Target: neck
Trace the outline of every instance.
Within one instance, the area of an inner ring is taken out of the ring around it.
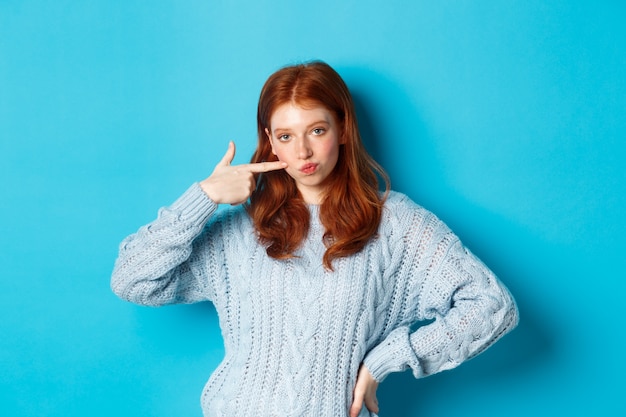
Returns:
[[[322,193],[320,192],[314,192],[310,190],[305,190],[299,189],[301,195],[305,203],[311,205],[319,205],[321,204],[323,199],[322,197]]]

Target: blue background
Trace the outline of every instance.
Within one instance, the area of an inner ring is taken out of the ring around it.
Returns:
[[[380,386],[381,416],[481,416],[626,415],[623,305],[625,257],[626,58],[625,3],[616,1],[281,1],[0,1],[0,263],[2,270],[0,298],[0,408],[5,416],[201,416],[199,392],[224,352],[214,309],[208,304],[151,309],[122,302],[109,291],[109,279],[120,240],[151,219],[191,184],[208,176],[232,139],[238,144],[237,162],[247,162],[254,147],[256,101],[265,78],[283,65],[313,58],[325,59],[339,71],[353,90],[367,147],[390,173],[393,186],[440,216],[500,276],[518,298],[522,324],[489,351],[457,369],[417,381],[408,373],[392,375]]]

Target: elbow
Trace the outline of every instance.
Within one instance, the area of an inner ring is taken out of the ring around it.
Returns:
[[[127,287],[122,280],[121,281],[114,272],[110,281],[110,287],[113,293],[118,297],[123,300],[132,302],[129,291],[127,291]]]
[[[513,297],[509,295],[509,301],[508,308],[506,314],[507,317],[510,317],[510,330],[511,330],[516,327],[519,323],[519,310],[517,304],[513,298]]]
[[[129,279],[129,274],[121,272],[123,270],[118,269],[117,264],[112,273],[110,281],[110,289],[117,297],[125,301],[137,304],[141,304],[139,294],[137,294],[137,283],[135,279]]]
[[[139,305],[151,306],[155,306],[159,304],[154,303],[148,298],[144,297],[143,293],[136,291],[136,287],[132,285],[127,285],[111,280],[111,284],[110,286],[112,291],[116,296],[124,301]]]
[[[507,289],[503,289],[503,294],[499,316],[501,317],[500,321],[500,325],[496,329],[500,335],[504,335],[514,329],[518,325],[519,321],[519,312],[517,304],[512,296]]]
[[[144,304],[141,299],[143,298],[141,280],[136,272],[124,267],[118,260],[113,269],[110,280],[110,289],[117,297],[125,301],[135,304]]]
[[[122,300],[135,304],[145,306],[156,307],[171,303],[171,301],[160,293],[159,288],[142,281],[127,281],[122,279],[118,279],[114,273],[110,283],[110,287],[113,293]]]

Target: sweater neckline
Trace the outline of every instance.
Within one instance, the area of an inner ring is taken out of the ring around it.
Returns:
[[[309,211],[310,215],[310,228],[313,230],[322,230],[323,228],[322,223],[320,219],[320,205],[314,204],[307,204],[307,207]]]

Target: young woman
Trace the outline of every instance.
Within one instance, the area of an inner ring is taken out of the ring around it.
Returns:
[[[122,242],[110,285],[119,297],[146,306],[212,300],[218,313],[225,345],[225,357],[206,384],[201,399],[204,416],[223,417],[313,416],[318,417],[374,416],[378,411],[376,388],[388,374],[410,368],[417,378],[452,368],[481,352],[518,324],[518,314],[513,298],[495,276],[479,261],[439,219],[401,194],[389,191],[385,173],[363,149],[351,96],[341,77],[326,63],[316,62],[282,68],[270,77],[261,91],[258,109],[258,145],[250,164],[232,165],[236,146],[231,142],[225,155],[208,178],[191,186],[175,203],[159,212],[158,218]],[[380,192],[378,177],[383,178],[387,189]],[[219,203],[234,206],[216,213]],[[429,321],[414,331],[416,323]]]

